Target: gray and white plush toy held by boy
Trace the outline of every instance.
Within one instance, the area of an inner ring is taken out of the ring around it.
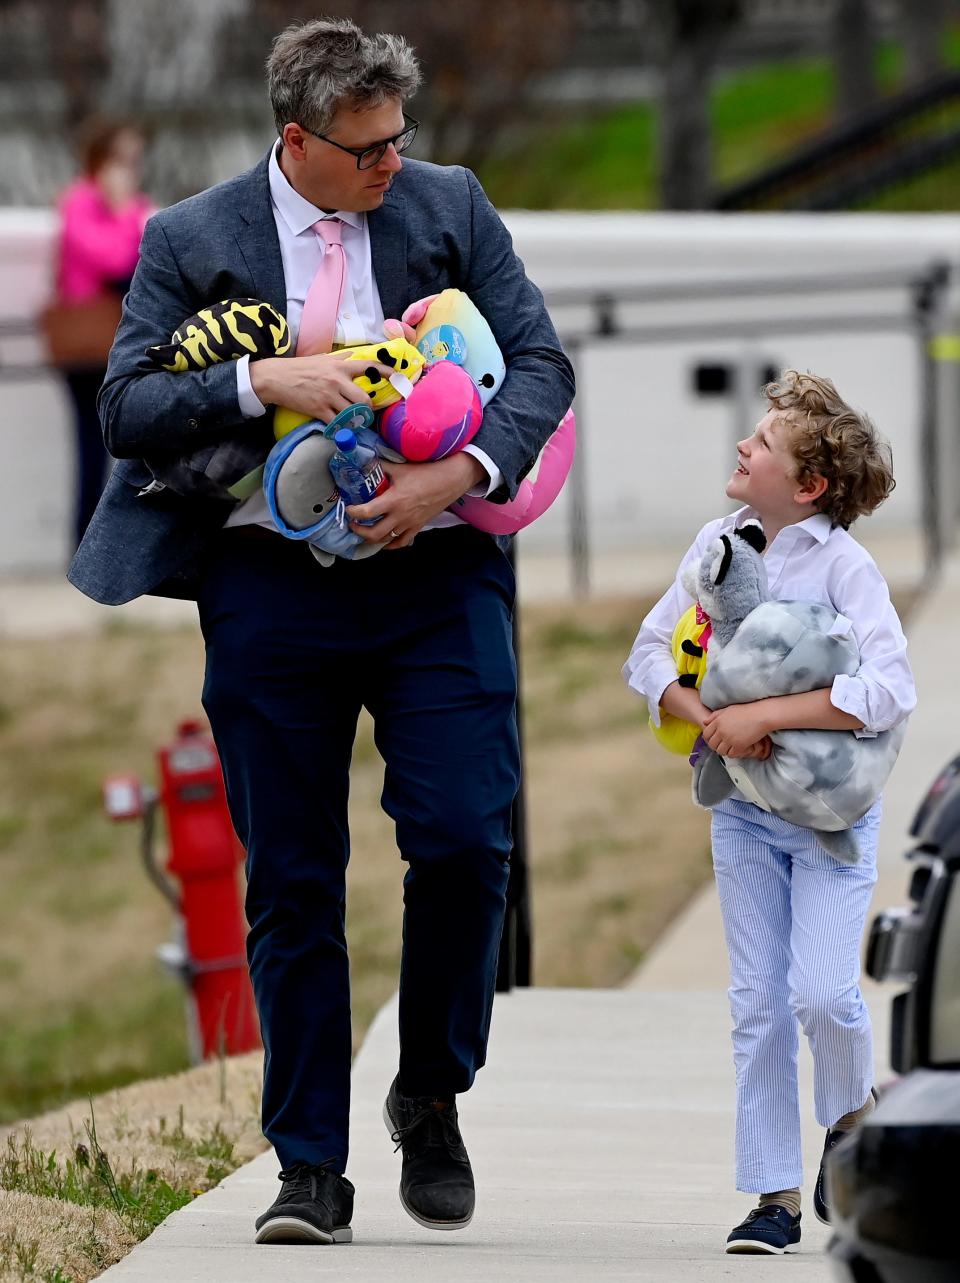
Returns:
[[[815,603],[770,600],[762,553],[767,541],[758,521],[749,521],[729,535],[721,535],[684,577],[684,585],[712,620],[709,660],[699,695],[709,709],[829,687],[837,674],[856,674],[860,661],[851,621],[828,606]],[[736,789],[750,802],[790,822],[812,829],[825,850],[840,861],[855,862],[860,854],[851,826],[875,803],[893,767],[905,734],[905,723],[875,736],[858,738],[853,731],[809,729],[781,730],[771,733],[773,749],[767,760],[722,757],[703,744],[693,772],[693,800],[702,807],[713,807]]]

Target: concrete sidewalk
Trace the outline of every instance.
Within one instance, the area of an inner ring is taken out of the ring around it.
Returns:
[[[825,1280],[831,1276],[823,1250],[829,1232],[812,1218],[809,1195],[823,1139],[812,1118],[809,1056],[801,1059],[807,1174],[802,1244],[789,1258],[736,1258],[721,1253],[726,1234],[751,1203],[732,1189],[733,1080],[725,990],[727,969],[713,888],[709,886],[676,921],[628,987],[617,991],[521,991],[497,998],[488,1066],[461,1104],[461,1118],[478,1179],[478,1212],[469,1230],[445,1236],[422,1230],[402,1212],[395,1193],[399,1170],[379,1114],[396,1062],[396,1011],[392,1005],[380,1013],[357,1059],[354,1076],[353,1147],[349,1172],[358,1189],[352,1246],[313,1249],[254,1246],[252,1221],[275,1197],[277,1163],[272,1153],[263,1156],[175,1215],[106,1276],[114,1283],[225,1282],[285,1283],[300,1272],[377,1281],[416,1277],[419,1283],[458,1280],[655,1280],[662,1283],[739,1278]],[[907,877],[902,857],[910,817],[936,773],[960,748],[960,689],[942,680],[944,621],[960,617],[960,556],[948,562],[939,585],[913,616],[908,634],[922,699],[887,795],[877,905],[902,902]],[[879,1082],[885,1078],[890,993],[865,986],[876,1023]]]
[[[209,1283],[286,1283],[300,1272],[376,1283],[413,1278],[420,1283],[484,1280],[536,1283],[640,1280],[661,1283],[723,1279],[749,1271],[751,1279],[796,1278],[825,1281],[829,1275],[821,1250],[828,1232],[811,1217],[799,1253],[788,1258],[729,1258],[721,1253],[727,1230],[747,1211],[749,1200],[731,1190],[732,1082],[726,1002],[722,991],[674,993],[532,990],[497,998],[488,1066],[461,1102],[461,1120],[478,1182],[478,1211],[470,1229],[444,1235],[420,1229],[401,1209],[395,1192],[401,1164],[389,1141],[379,1113],[397,1056],[395,1005],[381,1011],[355,1064],[350,1175],[357,1187],[353,1245],[312,1249],[253,1245],[252,1221],[275,1197],[277,1162],[268,1152],[165,1222],[147,1241],[103,1276],[112,1283]],[[812,1171],[823,1139],[812,1128],[807,1139]]]

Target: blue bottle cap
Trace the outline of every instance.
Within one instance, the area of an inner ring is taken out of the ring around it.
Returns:
[[[357,439],[355,433],[350,429],[345,428],[337,431],[334,436],[334,441],[338,449],[344,453],[350,453],[356,449],[357,445]]]

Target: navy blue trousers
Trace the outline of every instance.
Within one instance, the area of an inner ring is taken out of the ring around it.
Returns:
[[[510,632],[515,586],[509,562],[490,537],[465,526],[421,534],[409,549],[380,553],[369,560],[320,568],[304,545],[276,536],[224,531],[204,574],[198,605],[207,650],[203,699],[223,765],[231,816],[247,852],[248,955],[265,1048],[263,1130],[284,1165],[333,1159],[341,1171],[347,1162],[351,1043],[348,957],[345,936],[345,874],[349,853],[347,806],[351,753],[361,706],[373,715],[376,743],[386,765],[381,803],[396,825],[397,846],[406,863],[400,986],[400,1082],[405,1094],[442,1096],[467,1090],[485,1059],[511,849],[510,811],[519,783],[515,661]]]

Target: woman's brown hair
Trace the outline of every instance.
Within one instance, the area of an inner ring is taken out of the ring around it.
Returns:
[[[88,120],[81,126],[77,136],[77,149],[83,173],[88,177],[94,177],[110,157],[114,144],[119,135],[128,132],[143,136],[141,128],[131,121],[104,117],[95,117]]]

